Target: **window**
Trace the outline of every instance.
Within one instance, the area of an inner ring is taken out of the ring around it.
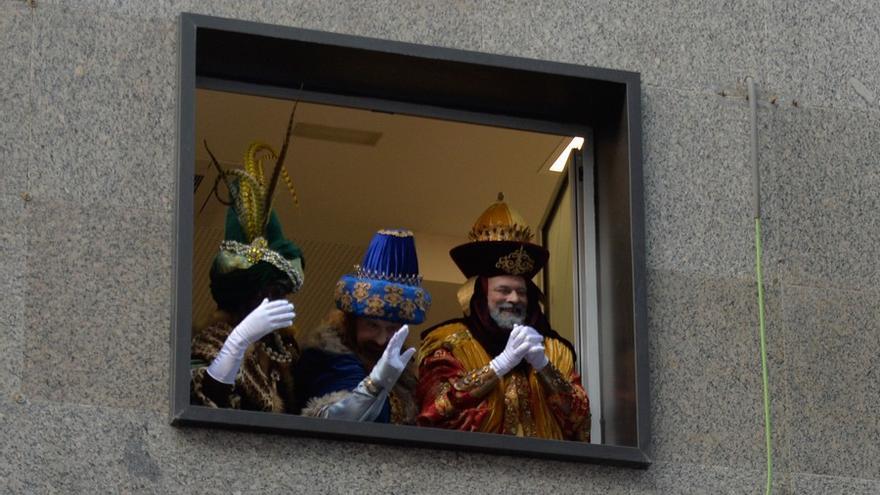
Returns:
[[[178,186],[172,418],[176,424],[228,425],[439,446],[637,464],[647,464],[648,420],[641,197],[638,75],[381,41],[185,14],[181,18],[179,182]],[[502,191],[509,205],[522,214],[540,242],[551,251],[550,264],[534,279],[546,295],[545,309],[553,327],[574,344],[593,411],[593,444],[474,434],[441,429],[369,424],[197,406],[189,401],[191,331],[213,312],[206,276],[220,240],[226,207],[211,197],[216,174],[203,142],[207,143],[223,167],[240,167],[241,156],[251,140],[264,140],[278,149],[292,105],[297,105],[293,140],[285,163],[293,181],[297,203],[281,187],[274,202],[286,235],[304,249],[307,282],[295,296],[298,327],[314,326],[332,305],[334,282],[359,262],[373,231],[398,227],[414,230],[424,285],[433,295],[434,304],[420,330],[462,313],[455,295],[464,278],[448,256],[449,249],[462,242],[475,219]],[[579,148],[570,146],[576,137],[584,138]]]

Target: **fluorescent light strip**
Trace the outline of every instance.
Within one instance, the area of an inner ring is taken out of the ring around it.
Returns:
[[[582,149],[584,142],[584,138],[580,137],[573,137],[568,145],[560,154],[553,164],[549,168],[550,171],[560,173],[563,171],[568,160],[568,157],[572,149]]]

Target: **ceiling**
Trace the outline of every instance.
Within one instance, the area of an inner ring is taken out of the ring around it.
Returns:
[[[288,237],[363,245],[378,228],[406,228],[438,238],[446,237],[452,245],[463,240],[478,215],[503,191],[509,204],[537,231],[563,175],[545,171],[569,140],[560,136],[320,104],[298,103],[295,120],[312,128],[345,128],[338,135],[356,135],[363,131],[382,134],[374,145],[349,143],[311,137],[294,136],[285,162],[298,194],[299,204],[297,208],[281,183],[274,201]],[[204,139],[224,167],[241,167],[243,154],[252,140],[264,140],[279,152],[293,101],[198,89],[196,113],[196,173],[206,176],[195,193],[196,224],[222,222],[225,207],[212,198],[200,213],[215,176],[203,144]]]

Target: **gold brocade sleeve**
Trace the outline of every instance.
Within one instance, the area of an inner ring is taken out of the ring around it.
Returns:
[[[419,371],[418,402],[421,408],[417,424],[470,431],[506,433],[552,439],[588,440],[590,426],[589,401],[574,367],[574,358],[568,347],[560,341],[549,338],[545,339],[545,351],[550,362],[540,375],[529,367],[519,367],[504,377],[497,377],[488,365],[491,359],[463,323],[452,323],[437,328],[427,335],[418,351]]]
[[[591,416],[589,406],[589,399],[580,381],[580,377],[575,370],[573,356],[569,348],[558,340],[547,338],[545,342],[545,351],[549,360],[549,364],[539,372],[532,372],[532,381],[539,383],[544,393],[538,395],[542,397],[543,405],[548,408],[555,421],[556,428],[552,428],[561,438],[580,441],[588,441],[590,437]]]
[[[490,358],[479,344],[472,337],[466,326],[460,323],[452,323],[437,328],[424,338],[418,354],[419,370],[418,402],[421,408],[419,424],[484,432],[496,432],[500,430],[503,418],[504,402],[501,381],[488,366]]]

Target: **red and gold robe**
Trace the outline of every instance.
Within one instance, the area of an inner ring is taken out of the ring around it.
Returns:
[[[419,380],[417,396],[421,411],[416,421],[419,425],[471,431],[500,433],[540,438],[590,441],[590,419],[589,400],[574,366],[574,358],[570,349],[560,340],[546,337],[544,344],[549,363],[540,373],[523,364],[499,379],[489,365],[491,358],[460,319],[435,328],[424,339],[418,352]]]

